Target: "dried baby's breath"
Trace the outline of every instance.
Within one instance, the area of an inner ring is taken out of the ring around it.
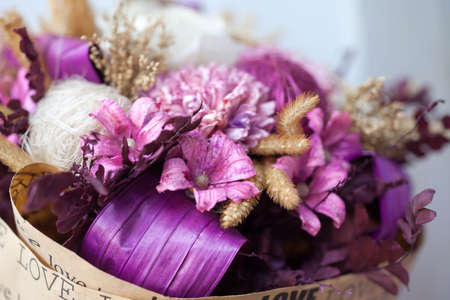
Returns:
[[[351,91],[348,95],[345,109],[349,112],[354,121],[353,126],[356,131],[360,132],[361,142],[365,149],[374,151],[388,157],[396,158],[400,158],[404,156],[406,152],[405,146],[407,142],[418,138],[418,134],[415,128],[416,121],[412,115],[406,114],[404,104],[396,101],[389,102],[384,99],[383,94],[384,78],[378,78],[369,80],[354,91]]]
[[[127,17],[124,11],[124,3],[122,2],[113,16],[111,34],[107,37],[100,37],[95,34],[91,40],[93,45],[90,57],[93,62],[98,69],[103,72],[105,82],[117,88],[120,93],[132,99],[136,99],[140,90],[148,90],[155,82],[156,75],[165,68],[167,56],[167,49],[171,45],[170,38],[166,31],[165,25],[159,18],[149,25],[144,31],[138,31],[133,24],[133,20]]]

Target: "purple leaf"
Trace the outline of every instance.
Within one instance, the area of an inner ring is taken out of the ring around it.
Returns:
[[[399,263],[394,263],[396,264],[391,264],[386,267],[386,270],[390,272],[390,273],[398,278],[404,285],[408,286],[409,282],[409,275],[407,270]]]
[[[398,295],[398,290],[397,286],[391,277],[382,271],[371,271],[373,272],[365,273],[365,274],[368,279],[379,285],[385,289],[388,292],[394,295]]]
[[[413,197],[412,202],[412,213],[416,215],[418,211],[426,206],[431,203],[432,200],[435,193],[435,191],[431,189],[426,189],[415,196]]]
[[[432,210],[425,208],[419,210],[416,216],[416,223],[417,225],[421,225],[432,221],[436,216],[436,212]]]

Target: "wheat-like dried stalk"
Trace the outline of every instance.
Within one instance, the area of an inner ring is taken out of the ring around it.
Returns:
[[[272,165],[274,163],[273,159],[267,158],[264,163],[264,175],[266,191],[274,203],[278,204],[282,207],[288,210],[292,210],[297,208],[301,201],[297,191],[296,187],[289,177],[286,174],[286,173]]]
[[[303,134],[303,129],[301,125],[300,120],[319,103],[319,98],[317,95],[310,93],[304,93],[299,96],[293,101],[289,102],[280,112],[278,116],[278,120],[276,126],[279,134],[286,135],[296,135]]]
[[[232,201],[228,201],[224,206],[221,212],[220,221],[221,227],[225,229],[238,226],[244,221],[257,205],[259,202],[260,194],[259,194],[247,200],[236,203]],[[264,188],[264,173],[263,166],[260,162],[254,161],[254,165],[257,175],[249,180],[262,192]]]
[[[48,22],[43,22],[42,24],[44,31],[53,33],[55,34],[79,38],[83,36],[93,36],[97,31],[97,29],[91,8],[87,0],[48,0],[48,4],[51,12],[51,20]]]
[[[291,155],[295,156],[303,153],[309,149],[310,144],[310,140],[306,138],[304,134],[296,135],[285,135],[273,134],[261,140],[258,145],[251,149],[250,150],[251,153],[257,155],[271,156],[278,155]]]

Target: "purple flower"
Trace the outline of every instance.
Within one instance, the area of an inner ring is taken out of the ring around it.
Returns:
[[[15,79],[8,75],[3,75],[0,79],[0,104],[7,106],[11,100],[19,100],[22,108],[26,110],[31,113],[35,110],[36,105],[32,98],[35,93],[35,90],[29,88],[29,81],[26,76],[28,71],[22,67],[18,69]],[[8,85],[9,87],[9,92],[8,89]]]
[[[146,145],[156,140],[162,131],[168,118],[166,113],[158,112],[151,99],[143,97],[134,102],[130,110],[128,118],[122,107],[112,100],[107,99],[103,100],[101,106],[94,112],[89,115],[98,120],[106,129],[108,135],[95,134],[86,138],[94,138],[98,141],[94,146],[94,152],[89,155],[100,159],[95,162],[97,166],[102,165],[107,173],[116,171],[123,166],[122,155],[122,147],[124,139],[128,143],[129,149],[129,153],[128,157],[131,162],[137,161],[141,153]],[[82,143],[86,143],[86,139]]]
[[[196,68],[186,67],[178,71],[170,72],[159,80],[155,87],[150,91],[149,96],[154,99],[159,110],[172,114],[190,115],[200,109],[195,118],[203,117],[198,129],[204,134],[208,136],[217,130],[221,130],[234,141],[240,143],[246,148],[254,147],[260,139],[268,136],[274,125],[275,102],[270,97],[267,87],[257,81],[250,75],[237,69],[224,66],[209,65]]]
[[[169,158],[164,164],[163,170],[160,183],[157,187],[158,192],[182,190],[192,188],[197,205],[197,209],[201,211],[210,210],[219,202],[229,199],[235,202],[251,198],[260,192],[254,184],[248,181],[242,181],[256,175],[252,162],[241,145],[236,144],[222,132],[217,131],[208,139],[200,133],[196,132],[182,136],[179,141],[180,146],[183,158],[179,157]]]
[[[324,109],[327,105],[326,94],[317,82],[313,75],[309,72],[310,66],[306,66],[301,62],[294,59],[288,55],[278,50],[270,48],[261,48],[259,49],[252,49],[242,56],[236,65],[240,69],[252,75],[258,80],[268,86],[270,89],[271,98],[275,99],[276,103],[276,110],[279,111],[289,102],[293,100],[301,94],[305,92],[310,92],[317,93],[321,100],[320,104]]]
[[[336,159],[327,164],[316,169],[312,175],[310,184],[306,184],[307,179],[302,169],[304,161],[300,158],[286,156],[279,159],[274,166],[285,172],[296,186],[300,197],[303,201],[297,209],[300,218],[302,222],[302,228],[310,234],[314,236],[320,231],[321,225],[320,221],[315,212],[325,215],[332,219],[335,227],[338,229],[345,220],[345,202],[332,190],[335,188],[347,178],[348,164],[342,160]]]

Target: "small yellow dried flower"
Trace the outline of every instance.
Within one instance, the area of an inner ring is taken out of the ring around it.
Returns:
[[[167,54],[167,50],[171,43],[164,24],[161,20],[157,20],[151,24],[143,31],[137,31],[132,21],[128,18],[123,9],[124,4],[122,1],[116,11],[113,17],[112,24],[112,32],[110,37],[99,37],[95,35],[91,38],[91,43],[97,46],[101,46],[108,50],[104,53],[97,47],[92,47],[90,58],[98,69],[103,72],[105,82],[115,87],[121,94],[126,96],[133,100],[137,98],[139,90],[148,90],[155,82],[156,75],[165,68]]]
[[[365,149],[374,151],[385,156],[395,158],[400,158],[404,156],[406,152],[405,146],[407,142],[418,138],[418,133],[415,129],[415,118],[411,115],[405,115],[404,104],[399,102],[386,102],[383,95],[384,78],[371,79],[348,94],[345,110],[349,112],[354,121],[353,126],[356,131],[360,132],[361,142]]]
[[[250,150],[251,153],[257,155],[271,156],[276,155],[299,155],[303,153],[309,149],[310,144],[310,140],[306,138],[304,134],[296,135],[285,135],[273,134],[261,140],[258,145],[251,149]]]

